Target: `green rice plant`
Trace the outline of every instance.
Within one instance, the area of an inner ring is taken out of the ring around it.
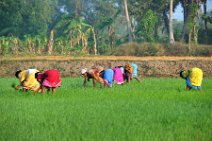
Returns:
[[[56,141],[60,140],[65,141],[114,141],[159,141],[170,140],[179,141],[198,140],[208,141],[212,139],[212,133],[210,129],[212,129],[212,78],[206,78],[203,80],[202,91],[185,91],[185,84],[184,80],[175,78],[146,78],[142,79],[142,83],[137,83],[134,79],[130,85],[119,85],[115,84],[112,88],[105,88],[98,84],[96,88],[92,88],[92,82],[89,82],[87,88],[83,87],[83,78],[62,78],[62,86],[58,88],[56,94],[38,94],[34,97],[32,92],[28,92],[24,93],[20,91],[15,91],[13,86],[18,84],[18,80],[14,78],[0,78],[0,141],[35,141],[39,140],[46,141]]]

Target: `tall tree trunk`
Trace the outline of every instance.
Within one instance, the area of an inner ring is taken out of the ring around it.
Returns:
[[[188,41],[189,43],[189,45],[194,43],[194,45],[197,45],[198,37],[198,31],[196,19],[199,15],[197,14],[199,14],[200,2],[199,0],[181,0],[182,5],[184,10],[184,25],[183,30],[182,41]]]
[[[172,25],[172,21],[173,9],[173,0],[170,0],[170,12],[169,25],[169,34],[170,44],[174,44],[175,41],[174,38]]]
[[[207,16],[207,7],[206,2],[207,4],[207,0],[205,0],[203,1],[204,5],[204,13],[205,17],[204,21],[205,35],[205,42],[208,43],[208,28],[206,14]]]
[[[49,40],[47,46],[47,51],[49,55],[51,55],[53,51],[54,39],[54,32],[55,31],[51,30]]]
[[[127,21],[128,37],[129,42],[132,42],[132,29],[129,15],[128,13],[127,0],[123,0],[125,12],[126,17]]]
[[[207,4],[206,6],[207,0],[205,0],[204,3],[204,13],[206,17],[207,12]],[[205,28],[206,34],[208,29],[207,22],[207,18],[205,18],[204,22]]]
[[[94,55],[97,55],[97,46],[96,48],[97,44],[96,37],[94,29],[92,27],[91,31],[92,29],[94,43],[93,49],[94,51]]]
[[[181,2],[183,9],[183,15],[184,21],[183,19],[184,22],[183,27],[183,31],[181,39],[182,42],[184,42],[188,39],[186,39],[186,35],[188,35],[187,25],[188,21],[188,7],[185,1],[183,0]]]
[[[115,46],[115,28],[111,25],[109,25],[108,28],[108,33],[110,45],[111,52]]]
[[[163,17],[166,31],[167,35],[169,34],[169,20],[165,9],[163,12]]]

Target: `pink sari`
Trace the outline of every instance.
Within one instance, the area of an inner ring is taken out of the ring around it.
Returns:
[[[114,78],[115,83],[119,84],[123,84],[124,82],[123,74],[121,69],[119,68],[114,68],[113,71],[114,71],[114,75],[113,80]]]

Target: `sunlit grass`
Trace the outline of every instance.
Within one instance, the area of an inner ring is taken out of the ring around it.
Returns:
[[[148,78],[142,79],[142,83],[138,83],[134,80],[131,85],[116,85],[112,88],[105,88],[99,85],[95,89],[90,82],[86,89],[82,87],[82,78],[62,78],[62,87],[58,88],[56,95],[49,94],[33,96],[32,92],[23,93],[14,91],[11,85],[19,82],[15,79],[11,78],[0,78],[0,140],[3,141],[56,141],[60,140],[75,141],[81,140],[108,141],[123,141],[144,140],[148,141],[153,140],[159,141],[170,140],[186,141],[191,140],[200,140],[207,141],[212,140],[212,86],[212,78],[204,79],[202,91],[185,91],[185,83],[182,79],[166,78]]]

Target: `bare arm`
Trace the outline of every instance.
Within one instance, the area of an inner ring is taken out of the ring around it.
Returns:
[[[23,86],[23,82],[24,81],[20,82],[18,86],[17,85],[15,89],[18,90]]]

